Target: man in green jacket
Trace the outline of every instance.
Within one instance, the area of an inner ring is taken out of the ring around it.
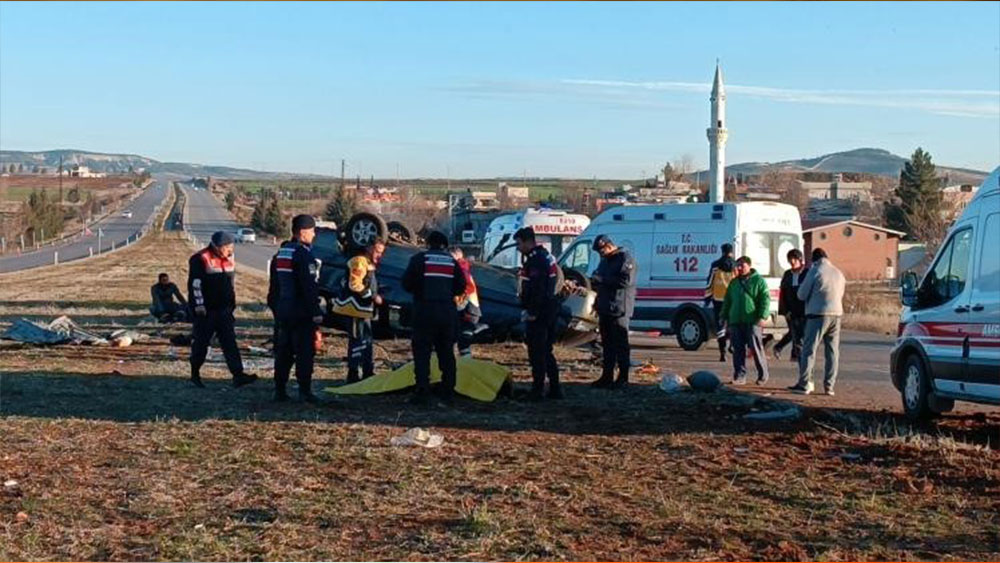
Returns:
[[[761,386],[769,379],[768,368],[763,343],[762,323],[769,316],[770,296],[766,281],[751,267],[752,263],[750,257],[744,256],[737,260],[735,269],[737,276],[728,286],[720,315],[726,323],[727,333],[733,348],[733,362],[734,370],[733,385],[746,385],[746,365],[747,347],[751,348],[758,376],[756,383]]]

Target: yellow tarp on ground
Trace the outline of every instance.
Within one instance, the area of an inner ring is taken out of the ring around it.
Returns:
[[[456,392],[479,401],[489,402],[494,400],[499,391],[510,377],[509,369],[493,362],[465,357],[457,359],[457,371]],[[415,386],[415,374],[413,361],[389,373],[379,374],[352,384],[324,389],[328,393],[341,395],[360,394],[377,394],[401,390]],[[431,383],[440,383],[441,373],[437,363],[437,357],[431,357]]]

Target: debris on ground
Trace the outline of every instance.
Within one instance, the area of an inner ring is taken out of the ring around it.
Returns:
[[[418,446],[428,448],[435,448],[443,445],[443,435],[432,433],[425,429],[417,427],[408,429],[403,435],[392,437],[389,442],[393,446]]]
[[[791,420],[798,419],[801,415],[801,409],[797,406],[793,405],[781,410],[772,411],[756,412],[745,414],[742,418],[749,420]]]
[[[665,374],[660,381],[659,386],[661,390],[667,393],[674,393],[682,390],[685,384],[684,380],[678,374]]]
[[[721,380],[714,372],[702,370],[695,372],[688,377],[687,381],[691,388],[696,391],[709,392],[713,392],[719,388],[722,384]]]
[[[61,316],[46,324],[21,318],[14,320],[11,326],[3,333],[2,338],[32,344],[39,344],[43,345],[71,343],[76,344],[105,345],[109,342],[106,339],[82,329],[67,316]]]
[[[18,485],[18,481],[13,479],[11,479],[4,482],[4,487],[7,488],[12,488],[17,486]]]
[[[635,372],[638,375],[642,375],[655,376],[659,374],[660,368],[654,364],[650,361],[647,362],[638,367]]]
[[[140,333],[136,331],[127,329],[120,329],[111,333],[108,338],[109,343],[115,347],[127,347],[134,343],[148,340],[148,335]]]
[[[169,339],[170,343],[177,346],[190,346],[192,341],[191,334],[179,334],[173,336]]]

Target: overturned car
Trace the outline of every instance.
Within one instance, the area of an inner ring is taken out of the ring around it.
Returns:
[[[406,239],[412,239],[409,231],[388,225],[379,216],[369,213],[358,213],[340,229],[328,224],[318,226],[313,244],[313,255],[321,262],[319,283],[321,296],[326,304],[325,326],[345,330],[348,319],[332,312],[333,299],[340,293],[347,261],[363,248],[377,239],[387,240],[386,250],[376,272],[380,293],[384,299],[372,324],[377,338],[383,338],[408,334],[411,326],[412,296],[402,288],[401,280],[410,258],[424,249]],[[476,335],[476,342],[491,342],[523,338],[525,328],[518,296],[518,280],[514,272],[472,262],[472,273],[477,285],[482,316],[481,322],[486,328]],[[566,289],[561,293],[562,305],[557,325],[557,340],[564,345],[581,344],[592,340],[596,334],[597,320],[593,312],[595,294],[575,272],[568,270]]]

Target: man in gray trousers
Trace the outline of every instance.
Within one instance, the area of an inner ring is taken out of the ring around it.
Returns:
[[[844,275],[830,261],[825,251],[821,248],[817,248],[812,251],[812,266],[797,291],[798,298],[805,303],[806,324],[802,351],[799,360],[799,381],[789,389],[796,393],[807,394],[813,392],[812,374],[820,338],[823,342],[825,357],[824,390],[826,395],[833,396],[839,365],[839,353],[840,323],[843,312],[842,303],[846,283]]]

